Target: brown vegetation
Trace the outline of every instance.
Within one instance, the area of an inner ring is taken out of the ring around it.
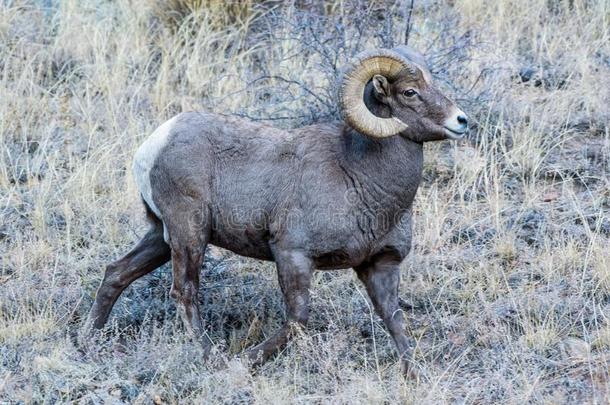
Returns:
[[[307,4],[252,2],[234,18],[211,3],[168,23],[156,2],[146,0],[102,2],[68,0],[61,2],[3,2],[0,14],[0,400],[31,402],[78,400],[171,403],[181,401],[243,403],[289,402],[376,403],[391,402],[546,403],[605,402],[610,394],[610,190],[610,60],[609,7],[607,1],[502,1],[464,0],[415,2],[410,44],[426,54],[435,77],[477,124],[465,142],[427,145],[424,183],[415,202],[414,248],[404,265],[400,292],[410,331],[417,341],[416,360],[423,371],[419,381],[402,379],[390,338],[353,273],[341,272],[314,275],[310,327],[277,357],[253,373],[232,357],[246,346],[260,342],[283,322],[283,309],[272,265],[219,253],[202,270],[201,304],[218,359],[231,360],[224,370],[200,359],[198,346],[183,335],[170,294],[170,271],[165,267],[130,286],[115,308],[109,339],[98,354],[85,356],[76,349],[73,337],[91,303],[104,264],[118,257],[146,228],[129,166],[136,147],[157,125],[178,111],[203,108],[265,120],[286,128],[336,118],[336,78],[351,56],[363,49],[400,44],[404,33],[404,2],[341,1],[319,9]]]

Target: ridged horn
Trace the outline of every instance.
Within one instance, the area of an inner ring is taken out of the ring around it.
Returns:
[[[406,124],[394,117],[382,118],[375,115],[367,108],[364,102],[364,95],[365,87],[374,75],[381,75],[392,81],[397,78],[400,71],[409,67],[411,63],[399,53],[392,50],[381,49],[362,52],[356,56],[354,61],[346,70],[340,88],[339,95],[340,107],[346,123],[359,132],[372,137],[382,138],[396,135],[407,128]]]

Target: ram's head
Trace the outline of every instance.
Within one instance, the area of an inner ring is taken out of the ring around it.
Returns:
[[[368,136],[381,138],[400,134],[418,142],[447,139],[459,139],[464,136],[468,128],[467,117],[458,107],[435,87],[429,70],[422,55],[406,46],[401,46],[391,50],[381,49],[366,51],[358,55],[346,71],[340,89],[340,106],[346,122],[354,129]]]

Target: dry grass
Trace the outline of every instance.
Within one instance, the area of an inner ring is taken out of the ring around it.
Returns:
[[[363,289],[350,271],[317,273],[314,284],[311,327],[279,356],[253,374],[235,359],[222,371],[200,360],[198,348],[185,337],[168,294],[171,277],[167,266],[133,284],[115,307],[111,336],[99,354],[84,356],[74,345],[73,336],[89,306],[105,264],[121,255],[144,231],[142,211],[128,167],[136,146],[162,121],[180,110],[202,108],[272,119],[276,125],[291,126],[337,114],[328,103],[334,70],[327,70],[332,50],[341,49],[336,61],[340,66],[355,51],[402,37],[401,2],[387,5],[391,18],[372,22],[380,28],[359,38],[351,2],[325,2],[321,9],[303,4],[232,3],[228,13],[221,2],[171,1],[172,6],[190,3],[194,10],[167,15],[155,0],[105,2],[67,0],[42,2],[4,1],[0,9],[0,402],[82,402],[371,403],[527,403],[607,403],[610,393],[610,93],[610,8],[606,0],[508,1],[465,0],[416,2],[412,45],[427,51],[438,78],[478,123],[466,142],[427,145],[425,181],[416,201],[415,248],[405,263],[401,290],[412,334],[418,341],[416,360],[423,373],[420,381],[403,380],[399,374],[392,343],[379,319],[372,312]],[[205,265],[201,293],[206,320],[217,346],[217,358],[230,358],[246,346],[259,341],[282,322],[282,304],[272,265],[228,255],[222,260]],[[338,25],[322,29],[332,19],[343,21],[343,37],[334,37]],[[360,5],[365,15],[379,14],[377,1],[374,6]],[[311,35],[298,21],[316,22]],[[317,35],[331,35],[324,44],[316,44]],[[322,13],[309,21],[303,13]]]

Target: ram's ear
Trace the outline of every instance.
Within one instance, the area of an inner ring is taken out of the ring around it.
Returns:
[[[387,101],[390,96],[390,85],[386,77],[381,75],[374,75],[372,79],[373,89],[374,87],[374,93],[377,100],[387,105]]]

